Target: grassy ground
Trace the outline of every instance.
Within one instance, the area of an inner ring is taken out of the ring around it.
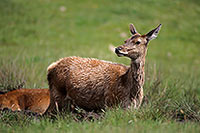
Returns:
[[[159,24],[164,24],[157,39],[152,41],[149,46],[146,64],[146,80],[144,90],[146,97],[142,106],[139,110],[125,112],[120,110],[114,110],[106,112],[105,118],[91,122],[86,121],[82,122],[75,122],[70,116],[66,118],[62,118],[52,122],[45,119],[37,120],[6,114],[0,116],[0,131],[9,132],[19,132],[23,131],[28,132],[52,132],[59,131],[63,132],[67,131],[72,132],[142,132],[199,132],[200,110],[200,66],[200,49],[199,45],[200,27],[200,1],[196,0],[142,0],[138,1],[134,0],[98,0],[94,1],[90,0],[57,1],[53,0],[36,0],[32,2],[24,0],[1,0],[0,5],[0,89],[6,89],[13,88],[25,81],[25,87],[34,88],[44,88],[48,87],[46,76],[46,69],[49,64],[62,57],[76,55],[74,56],[90,57],[117,62],[129,65],[130,61],[125,58],[119,58],[108,49],[109,44],[116,46],[121,45],[126,38],[130,35],[128,28],[129,23],[133,23],[141,34],[145,34]]]

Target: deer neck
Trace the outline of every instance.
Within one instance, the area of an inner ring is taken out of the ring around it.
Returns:
[[[141,89],[143,89],[145,75],[144,70],[145,61],[145,57],[141,57],[143,58],[140,58],[136,60],[132,60],[131,63],[130,67],[127,74],[129,83],[128,83],[131,90],[130,89],[131,93],[131,97],[136,98],[137,98],[137,95]]]

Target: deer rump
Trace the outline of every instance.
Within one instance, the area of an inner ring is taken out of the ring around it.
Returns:
[[[53,67],[48,68],[48,78],[50,89],[50,93],[52,100],[55,100],[58,104],[59,108],[63,108],[61,107],[66,105],[70,103],[65,101],[71,101],[75,105],[80,107],[86,110],[98,110],[106,107],[107,106],[112,106],[130,97],[130,91],[123,85],[126,84],[126,80],[123,81],[123,75],[127,72],[128,67],[123,65],[90,58],[72,57],[68,57],[62,59],[56,63],[57,64]]]

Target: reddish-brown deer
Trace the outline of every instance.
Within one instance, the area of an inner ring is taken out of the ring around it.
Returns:
[[[46,110],[48,107],[50,102],[49,89],[19,89],[15,90],[8,92],[4,94],[0,94],[0,109],[8,108],[12,110],[13,111],[17,111],[28,110],[42,115]]]
[[[156,28],[144,35],[140,35],[136,30],[132,23],[130,29],[132,36],[126,40],[124,44],[120,46],[115,49],[115,53],[119,56],[125,56],[131,59],[131,63],[130,66],[99,60],[91,58],[71,57],[62,58],[58,61],[51,64],[48,68],[48,74],[47,76],[49,84],[50,92],[50,104],[46,112],[47,113],[54,112],[57,110],[61,110],[67,107],[70,107],[71,104],[79,107],[89,111],[92,110],[98,110],[103,109],[107,107],[112,107],[119,104],[123,108],[128,108],[132,106],[137,109],[141,104],[143,97],[144,73],[145,57],[147,52],[147,48],[149,41],[157,37],[159,31],[161,27],[161,24]]]

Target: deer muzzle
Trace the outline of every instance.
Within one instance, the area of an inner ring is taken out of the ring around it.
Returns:
[[[117,47],[116,49],[115,47],[115,52],[119,57],[128,55],[128,52],[126,51],[122,51],[122,48],[121,47]]]

